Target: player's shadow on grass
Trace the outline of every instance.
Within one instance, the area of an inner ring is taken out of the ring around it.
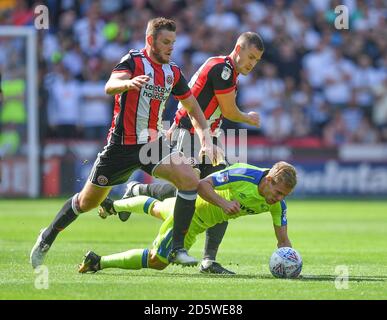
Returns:
[[[160,272],[150,273],[145,275],[141,273],[137,273],[131,272],[129,274],[120,272],[100,272],[96,274],[98,275],[120,277],[128,277],[126,276],[135,277],[153,277],[157,278],[161,277],[186,278],[201,278],[222,279],[227,278],[232,279],[261,280],[259,279],[271,280],[275,279],[272,275],[268,274],[254,275],[240,274],[232,275],[217,275],[213,274],[191,273],[182,273]],[[336,281],[338,277],[337,275],[302,275],[295,279],[283,279],[289,281]],[[348,279],[349,282],[374,282],[387,281],[387,276],[349,276]]]
[[[298,281],[335,281],[337,280],[339,276],[337,275],[302,275],[298,278],[293,280]],[[370,281],[372,282],[387,281],[387,277],[385,276],[348,276],[348,281],[351,282],[361,282],[365,281],[369,282]]]

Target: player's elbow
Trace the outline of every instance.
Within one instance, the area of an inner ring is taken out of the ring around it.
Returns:
[[[239,122],[240,118],[240,116],[238,112],[233,112],[235,111],[230,110],[230,108],[224,108],[224,110],[222,110],[222,113],[223,117],[231,121],[238,122]]]
[[[110,85],[109,83],[110,82],[106,83],[105,88],[105,94],[112,95],[113,93],[113,89]]]
[[[200,180],[198,186],[198,191],[199,195],[204,194],[205,194],[206,190],[209,186],[209,182],[206,180]]]
[[[198,188],[198,195],[205,200],[211,202],[209,203],[214,203],[213,200],[214,194],[214,192],[215,194],[213,185],[209,182],[205,180],[201,180],[199,183]]]
[[[239,118],[234,114],[229,114],[225,113],[227,114],[223,114],[224,118],[226,118],[228,120],[235,122],[239,122]]]

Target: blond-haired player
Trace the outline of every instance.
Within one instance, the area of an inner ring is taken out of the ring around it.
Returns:
[[[286,204],[284,199],[294,188],[297,182],[296,170],[293,166],[283,161],[277,163],[271,168],[261,168],[246,164],[235,164],[224,170],[216,172],[201,180],[199,184],[200,195],[197,200],[195,212],[190,226],[185,238],[185,246],[188,250],[195,241],[198,234],[219,223],[244,216],[265,213],[271,214],[278,247],[292,247],[287,234]],[[79,268],[79,272],[84,273],[89,271],[94,272],[102,269],[111,268],[134,269],[149,268],[161,270],[168,266],[169,262],[167,258],[171,247],[173,224],[173,213],[175,198],[170,198],[162,201],[146,196],[139,196],[115,201],[113,205],[115,212],[128,211],[135,213],[152,215],[164,221],[155,240],[151,249],[134,249],[120,253],[104,256],[100,256],[89,250]],[[205,266],[201,265],[201,271],[205,273]]]

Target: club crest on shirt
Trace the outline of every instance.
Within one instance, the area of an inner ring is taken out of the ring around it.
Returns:
[[[225,80],[228,80],[230,77],[232,73],[232,72],[230,68],[226,66],[224,66],[221,74],[221,78]]]
[[[107,177],[103,175],[99,175],[97,178],[97,181],[99,185],[106,185],[108,183],[108,179]]]
[[[229,177],[228,172],[220,172],[222,173],[218,173],[216,177],[216,181],[219,183],[225,183],[229,181]]]
[[[166,80],[168,85],[172,85],[173,81],[173,79],[171,75],[168,75]]]

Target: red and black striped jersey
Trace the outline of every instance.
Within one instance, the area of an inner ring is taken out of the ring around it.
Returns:
[[[207,120],[208,125],[214,135],[220,126],[223,118],[216,95],[217,94],[224,94],[236,89],[237,78],[238,74],[235,69],[233,61],[229,56],[218,56],[207,59],[207,60],[192,77],[189,83],[192,93],[196,98]],[[192,134],[194,131],[186,110],[182,107],[181,103],[179,103],[175,118],[175,122],[178,126],[190,130]]]
[[[147,75],[151,78],[139,91],[135,90],[131,90],[115,95],[114,114],[111,127],[108,135],[108,143],[128,145],[143,144],[156,139],[161,135],[162,123],[162,113],[165,107],[166,102],[171,93],[179,100],[186,99],[191,95],[191,91],[179,67],[175,63],[163,64],[158,64],[151,60],[144,49],[140,50],[130,50],[113,69],[112,73],[121,72],[125,72],[129,74],[131,78],[141,75]]]

